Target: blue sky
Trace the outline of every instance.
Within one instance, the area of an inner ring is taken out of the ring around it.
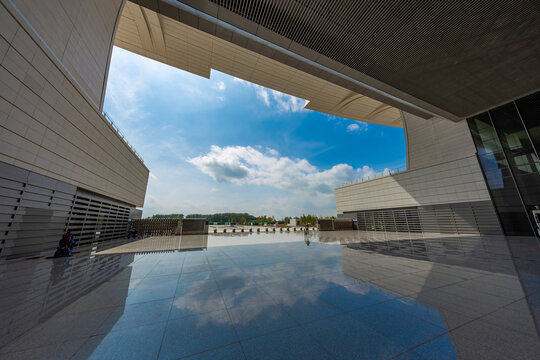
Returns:
[[[305,100],[264,88],[213,70],[208,79],[174,68],[115,47],[111,62],[104,109],[110,115],[143,158],[151,172],[143,212],[144,217],[159,213],[204,213],[245,211],[257,215],[292,216],[311,213],[323,216],[336,214],[333,189],[345,181],[378,171],[405,165],[405,142],[403,129],[364,123],[336,117],[304,109]]]

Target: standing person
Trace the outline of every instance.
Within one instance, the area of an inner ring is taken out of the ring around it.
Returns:
[[[310,244],[310,242],[308,233],[305,233],[304,236],[304,241],[308,247]]]

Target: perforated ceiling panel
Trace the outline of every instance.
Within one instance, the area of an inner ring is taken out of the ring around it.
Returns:
[[[226,0],[198,1],[184,0],[185,3],[261,37],[265,36],[260,27],[269,30],[293,42],[280,41],[280,45],[313,59],[321,54],[345,66],[342,70],[353,69],[459,117],[467,116],[540,88],[540,1],[464,0],[443,1],[367,0],[330,1],[282,0]],[[242,24],[241,17],[261,26],[249,27]],[[226,13],[231,12],[238,16],[231,16]]]

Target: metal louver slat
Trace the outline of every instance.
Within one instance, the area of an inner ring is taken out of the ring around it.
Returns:
[[[456,234],[478,234],[482,235],[493,234],[503,234],[491,202],[487,201],[480,202],[452,204],[445,204],[405,208],[378,210],[370,210],[353,213],[358,221],[359,230],[383,232],[394,232],[414,234],[431,233]]]

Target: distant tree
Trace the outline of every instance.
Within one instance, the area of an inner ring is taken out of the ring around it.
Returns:
[[[254,216],[248,213],[217,213],[213,214],[189,214],[184,216],[183,214],[157,214],[152,216],[152,218],[159,219],[163,219],[167,218],[171,219],[196,218],[205,218],[210,222],[223,223],[227,222],[232,223],[238,223],[245,224],[249,222],[254,222],[262,224],[266,223],[269,224],[288,224],[292,218],[288,216],[278,221],[277,221],[275,217],[270,215]],[[309,214],[307,215],[304,214],[300,217],[295,217],[295,219],[299,220],[301,224],[308,224],[315,225],[317,220],[317,216]]]
[[[228,222],[237,222],[239,219],[244,218],[248,221],[253,221],[257,218],[251,214],[245,213],[216,213],[214,214],[190,214],[185,217],[188,218],[206,218],[208,221],[213,222],[221,223]]]
[[[300,218],[300,221],[302,225],[313,225],[317,224],[317,221],[318,217],[314,215],[309,214],[307,215],[303,214]]]
[[[209,215],[197,214],[190,214],[185,217],[187,218],[207,218],[208,216]]]
[[[181,214],[168,214],[164,215],[160,214],[156,214],[151,217],[153,219],[183,219],[185,215]]]

